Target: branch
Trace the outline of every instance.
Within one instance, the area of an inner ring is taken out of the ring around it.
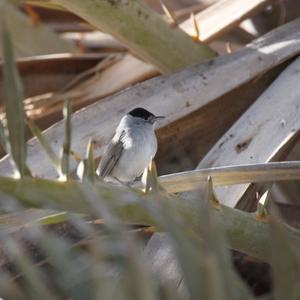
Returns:
[[[56,0],[55,2],[65,7],[97,27],[106,32],[111,34],[121,41],[140,56],[147,61],[158,67],[163,72],[170,72],[196,63],[208,58],[215,56],[215,54],[206,44],[196,43],[186,34],[179,29],[170,27],[159,15],[144,5],[138,0],[134,0],[122,1],[118,0],[110,1],[106,0],[98,1],[87,0],[83,1],[79,0]]]
[[[208,168],[165,175],[158,178],[160,185],[169,193],[176,193],[197,190],[200,182],[205,182],[210,175],[215,186],[230,185],[248,183],[269,182],[289,180],[300,180],[300,161],[289,161],[287,162],[274,162],[258,164],[253,164],[232,166]],[[141,188],[141,183],[137,183],[134,187],[137,188]]]
[[[99,183],[93,186],[73,181],[63,182],[58,182],[42,179],[25,178],[21,180],[17,180],[9,178],[0,177],[0,191],[9,196],[7,200],[2,197],[2,205],[13,198],[27,207],[48,207],[83,213],[94,214],[100,206],[100,199],[110,207],[113,205],[115,213],[125,222],[154,225],[159,226],[155,220],[154,215],[155,211],[152,210],[152,215],[146,207],[158,202],[155,197],[145,196],[122,187],[114,187],[110,185]],[[269,262],[270,258],[270,249],[268,241],[269,237],[270,225],[267,221],[258,220],[254,214],[245,212],[222,205],[218,205],[213,209],[220,222],[221,227],[223,227],[227,236],[231,248],[241,251],[258,259]],[[178,197],[165,197],[161,196],[160,203],[169,207],[173,213],[179,213],[182,218],[187,218],[192,228],[198,228],[200,214],[199,205]],[[298,231],[286,225],[282,224],[287,236],[291,240],[295,247],[300,248],[300,235]]]

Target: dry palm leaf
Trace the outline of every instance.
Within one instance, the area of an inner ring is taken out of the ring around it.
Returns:
[[[75,77],[82,72],[84,72],[92,68],[105,58],[108,54],[70,54],[58,54],[44,55],[25,58],[21,58],[17,60],[18,67],[22,80],[24,86],[25,98],[27,98],[45,93],[52,93],[63,88],[66,85]],[[3,75],[1,71],[2,64],[0,62],[0,104],[2,103],[3,97]]]
[[[237,164],[241,164],[267,162],[277,158],[281,155],[287,144],[293,140],[297,135],[300,128],[299,112],[300,104],[299,98],[300,93],[298,81],[298,74],[300,67],[300,60],[298,59],[286,69],[258,99],[224,135],[209,152],[199,164],[199,168]],[[224,189],[218,188],[217,193],[225,204],[233,207],[237,205],[249,186],[248,184]],[[240,202],[241,207],[248,204]]]
[[[158,71],[150,65],[142,62],[130,54],[125,55],[119,54],[110,54],[95,67],[79,75],[66,85],[59,92],[32,97],[26,100],[27,110],[30,117],[38,121],[45,128],[60,118],[62,105],[65,99],[69,99],[73,106],[74,110],[77,110],[114,93],[128,86],[152,77],[158,75]],[[133,70],[130,72],[127,70]]]
[[[204,64],[198,65],[168,76],[156,78],[89,106],[74,115],[72,120],[74,131],[73,149],[81,154],[85,153],[85,147],[90,137],[94,137],[98,142],[95,152],[98,156],[103,150],[103,146],[110,137],[121,116],[133,106],[144,106],[155,113],[159,112],[167,117],[163,125],[169,124],[211,103],[221,96],[238,87],[295,55],[300,52],[300,35],[299,31],[300,21],[296,20],[272,32],[245,48],[230,55],[217,58]],[[44,153],[35,139],[29,142],[28,159],[33,171],[38,174],[50,177],[54,175],[51,165],[44,160]],[[62,144],[63,126],[60,122],[47,131],[46,135],[56,150]],[[10,174],[11,169],[7,161],[2,160],[0,167],[1,174]],[[71,170],[75,169],[75,164],[71,164]]]
[[[5,22],[10,32],[15,48],[16,56],[19,57],[56,53],[76,52],[77,50],[75,46],[71,43],[62,39],[54,32],[46,26],[39,24],[39,26],[33,26],[30,19],[11,4],[1,0],[0,5],[0,29]]]
[[[198,37],[198,39],[202,41],[209,42],[215,39],[219,36],[237,26],[241,21],[257,14],[262,11],[268,6],[279,1],[271,0],[247,0],[243,1],[237,0],[221,0],[195,15],[195,19],[198,25],[200,31]],[[184,22],[179,27],[186,32],[191,35],[195,35],[194,23],[191,19]]]

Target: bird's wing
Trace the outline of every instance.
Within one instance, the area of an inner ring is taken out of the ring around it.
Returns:
[[[118,140],[119,141],[111,141],[102,157],[99,165],[97,170],[97,174],[101,177],[105,177],[110,175],[114,167],[115,167],[119,160],[124,149],[122,139],[125,133],[125,131],[123,131],[120,136]]]

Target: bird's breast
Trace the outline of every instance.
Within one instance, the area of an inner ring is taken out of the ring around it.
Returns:
[[[149,164],[154,157],[156,153],[157,149],[157,140],[153,128],[146,129],[144,128],[136,128],[133,130],[128,130],[122,139],[124,149],[120,160],[114,174],[119,180],[124,181],[131,181],[142,174],[144,170]]]
[[[130,157],[134,158],[135,161],[140,164],[145,165],[145,161],[149,163],[156,153],[157,149],[157,140],[153,130],[141,130],[137,129],[133,132],[129,132],[127,138],[124,138],[124,152],[127,152]]]

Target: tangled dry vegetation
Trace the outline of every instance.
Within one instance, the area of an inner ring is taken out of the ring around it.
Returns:
[[[299,139],[300,117],[300,59],[300,2],[296,0],[96,0],[0,0],[1,51],[0,96],[1,121],[0,126],[1,159],[0,170],[0,298],[7,299],[217,299],[280,299],[297,300],[300,296],[300,258],[299,205],[300,153]],[[155,161],[145,175],[144,186],[139,181],[132,187],[112,186],[99,180],[94,172],[106,144],[123,114],[135,107],[144,107],[157,114],[166,116],[157,130],[159,148]],[[82,176],[76,176],[79,165]]]

